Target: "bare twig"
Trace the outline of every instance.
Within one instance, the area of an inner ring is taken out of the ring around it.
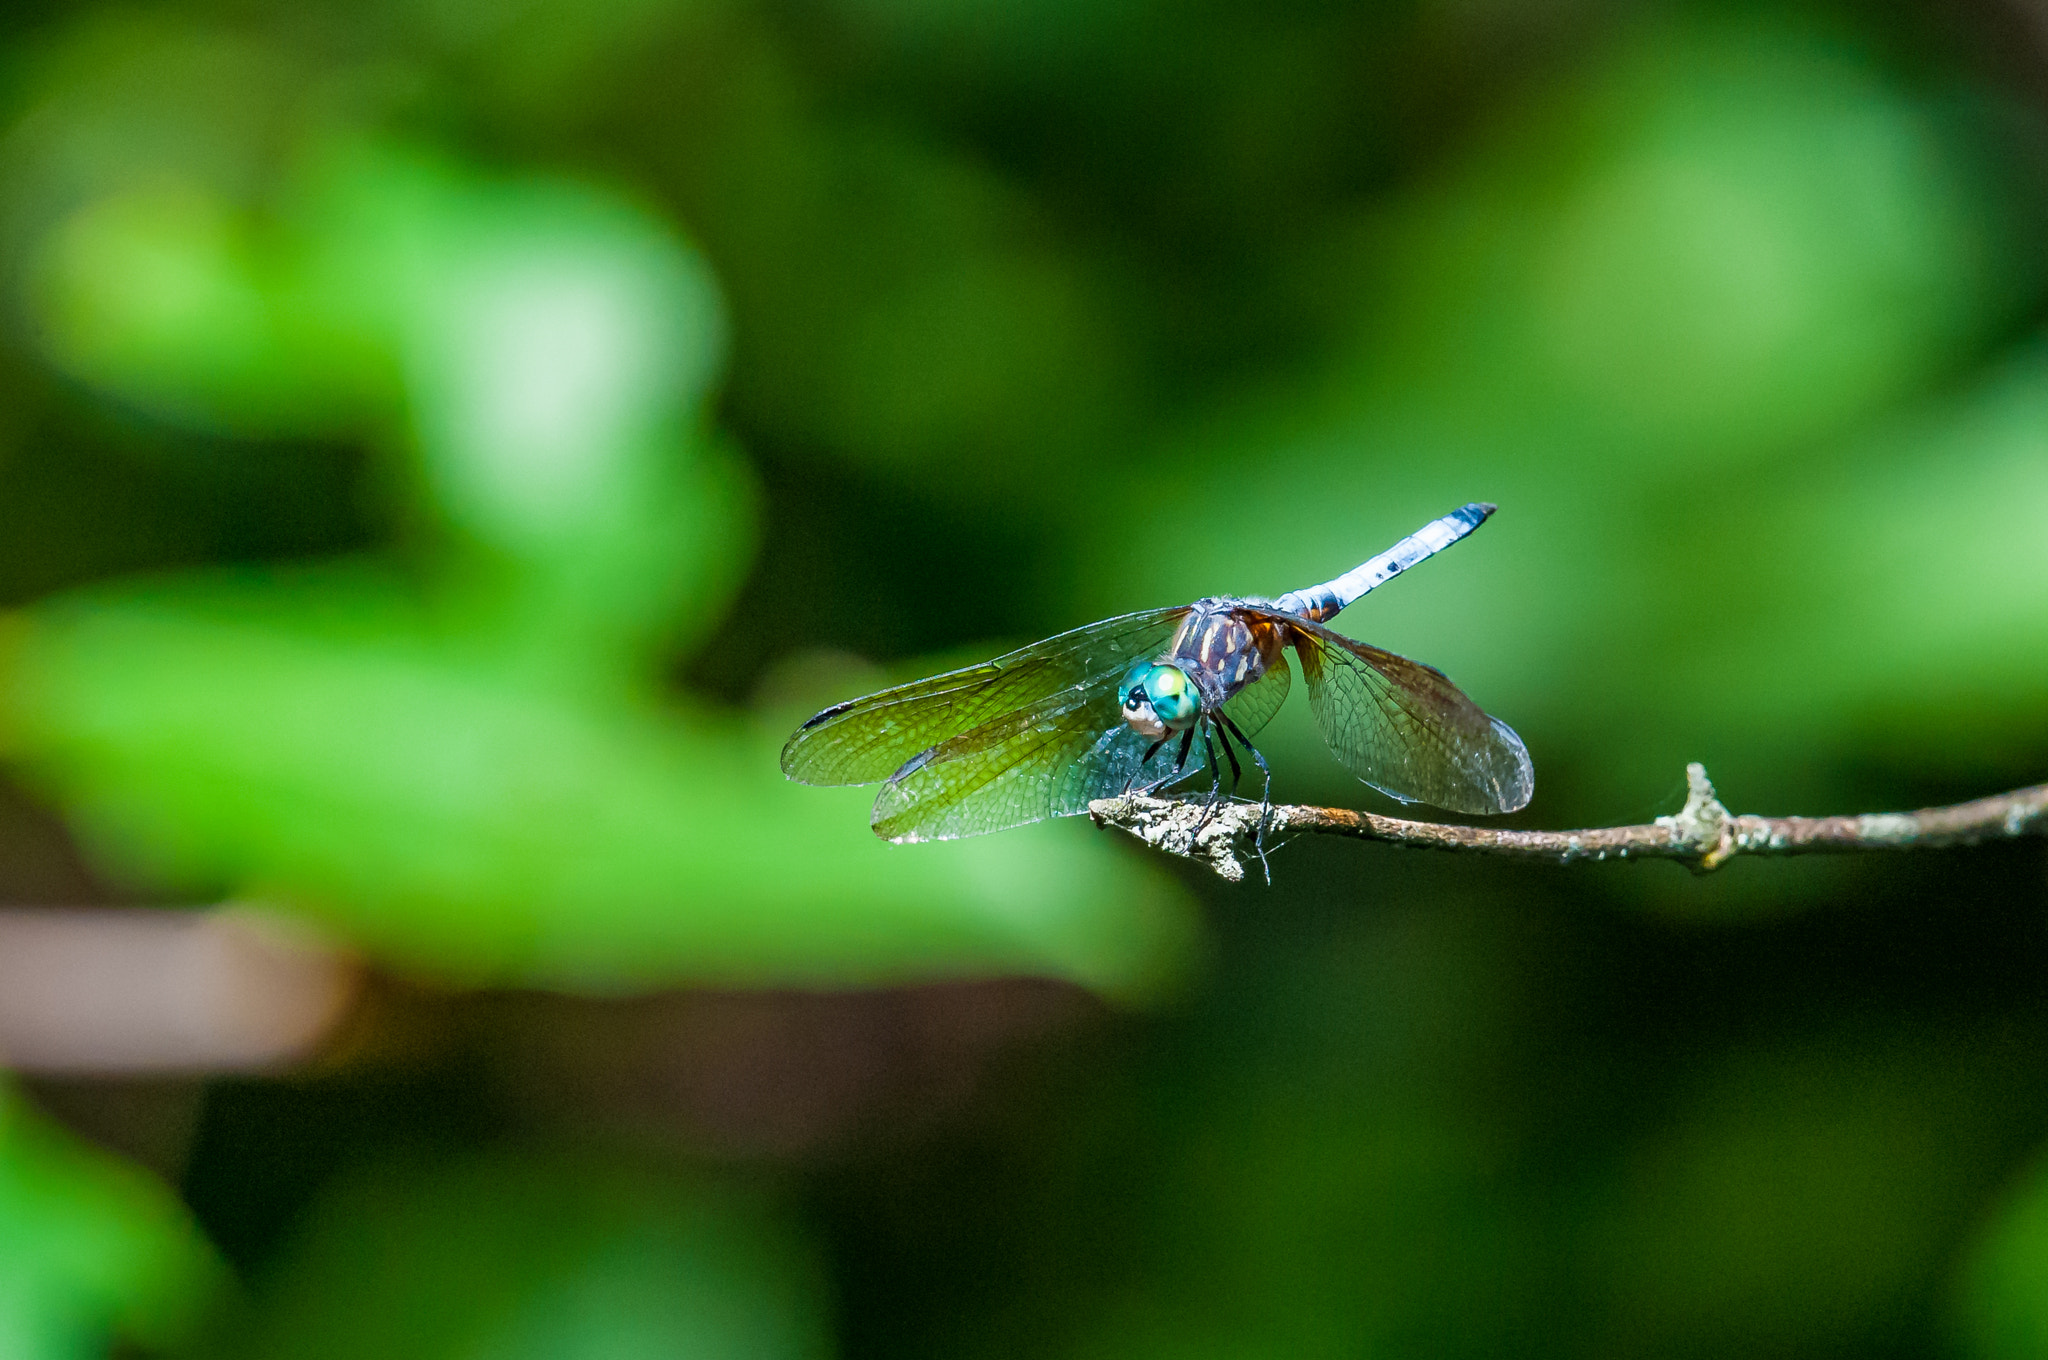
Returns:
[[[1719,801],[1701,763],[1687,766],[1689,794],[1682,811],[1649,824],[1564,831],[1525,831],[1411,821],[1356,810],[1286,805],[1271,808],[1265,828],[1266,838],[1295,831],[1332,834],[1425,848],[1473,852],[1561,864],[1619,859],[1658,858],[1677,860],[1704,874],[1738,855],[1785,855],[1953,846],[2048,833],[2048,783],[1956,805],[1915,811],[1815,818],[1734,815]],[[1154,848],[1200,862],[1232,882],[1244,878],[1243,855],[1253,846],[1262,813],[1257,803],[1230,803],[1212,809],[1200,802],[1128,796],[1094,801],[1089,812],[1098,825],[1121,827]]]

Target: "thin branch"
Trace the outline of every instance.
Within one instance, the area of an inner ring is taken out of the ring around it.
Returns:
[[[1719,801],[1701,763],[1687,765],[1689,796],[1681,811],[1648,824],[1563,831],[1525,831],[1412,821],[1348,809],[1282,805],[1271,808],[1264,826],[1266,839],[1295,831],[1331,834],[1432,849],[1472,852],[1555,863],[1651,858],[1678,860],[1699,873],[1712,871],[1738,855],[1786,855],[1955,846],[2048,833],[2048,783],[1951,806],[1915,811],[1815,818],[1734,815]],[[1211,808],[1201,802],[1126,796],[1092,802],[1089,814],[1099,826],[1117,826],[1157,849],[1202,863],[1232,882],[1245,877],[1244,857],[1255,854],[1262,809],[1257,804],[1233,802]]]

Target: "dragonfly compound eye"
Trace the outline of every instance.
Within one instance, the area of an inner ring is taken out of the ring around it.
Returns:
[[[1144,684],[1153,667],[1153,663],[1147,660],[1140,660],[1129,668],[1119,685],[1118,693],[1120,702],[1125,710],[1130,711],[1141,707],[1149,707],[1149,700]]]
[[[1197,691],[1185,672],[1172,664],[1160,664],[1152,667],[1142,686],[1159,721],[1170,728],[1181,729],[1192,723],[1199,713],[1200,701]]]
[[[1131,667],[1118,687],[1123,720],[1137,733],[1150,740],[1161,740],[1167,735],[1168,730],[1155,713],[1146,686],[1154,665],[1148,661],[1140,661]]]

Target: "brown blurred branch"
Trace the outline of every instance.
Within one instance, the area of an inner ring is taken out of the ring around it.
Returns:
[[[2048,783],[1964,803],[1906,813],[1882,813],[1817,818],[1734,815],[1719,801],[1701,763],[1687,765],[1689,796],[1680,813],[1640,825],[1560,831],[1512,830],[1412,821],[1348,809],[1282,805],[1271,809],[1264,836],[1298,832],[1332,834],[1425,848],[1472,852],[1555,863],[1650,858],[1674,859],[1703,874],[1739,855],[1786,855],[1957,846],[2048,832]],[[1200,802],[1128,796],[1095,801],[1089,811],[1097,825],[1122,828],[1157,849],[1202,863],[1232,882],[1244,878],[1243,855],[1254,853],[1261,812],[1258,804],[1232,802],[1212,809]]]
[[[248,906],[203,910],[0,908],[0,1066],[25,1072],[85,1075],[252,1072],[278,1069],[303,1059],[332,1033],[356,1000],[361,978],[355,961],[305,935],[289,920]]]

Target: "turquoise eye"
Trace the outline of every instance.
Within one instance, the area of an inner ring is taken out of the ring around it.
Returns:
[[[1144,688],[1160,721],[1170,726],[1183,726],[1194,719],[1200,707],[1199,697],[1187,675],[1177,667],[1169,664],[1161,664],[1151,667],[1144,680]]]
[[[1186,673],[1175,665],[1143,661],[1132,665],[1119,685],[1119,698],[1129,721],[1141,731],[1153,736],[1161,735],[1157,727],[1180,729],[1190,725],[1200,713],[1200,697]]]
[[[1134,693],[1145,685],[1147,679],[1155,664],[1149,661],[1138,661],[1131,666],[1120,683],[1118,693],[1120,703],[1127,708],[1132,706]]]

